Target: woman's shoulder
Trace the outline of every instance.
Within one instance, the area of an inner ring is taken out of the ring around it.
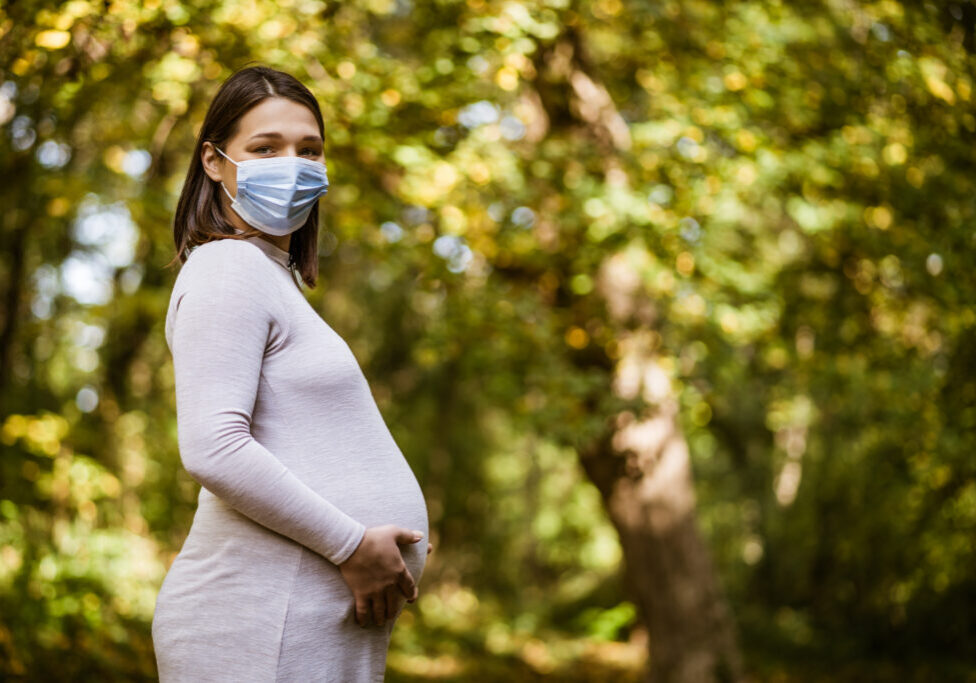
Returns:
[[[177,310],[187,293],[196,301],[218,308],[225,306],[245,306],[267,311],[269,315],[277,315],[279,305],[276,299],[275,266],[259,248],[242,240],[230,239],[218,239],[195,246],[190,252],[175,279],[168,306],[166,320],[166,336],[169,341]]]
[[[216,239],[196,246],[191,250],[177,275],[173,288],[174,298],[188,291],[237,291],[253,299],[273,298],[277,291],[274,281],[277,274],[274,270],[275,264],[255,245],[236,239]]]
[[[188,255],[177,277],[177,282],[187,284],[201,280],[207,281],[217,278],[227,280],[242,280],[249,283],[274,275],[273,264],[259,248],[243,240],[228,238],[215,240],[195,246]]]

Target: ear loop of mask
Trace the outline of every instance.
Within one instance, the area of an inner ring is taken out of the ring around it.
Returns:
[[[214,148],[222,155],[226,158],[233,164],[237,167],[237,163],[218,148],[214,144]],[[221,186],[228,197],[233,203],[236,199],[231,196],[225,185],[223,181],[221,181]]]

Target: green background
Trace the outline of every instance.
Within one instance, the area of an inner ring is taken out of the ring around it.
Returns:
[[[976,680],[976,432],[976,173],[973,2],[538,1],[534,2],[373,0],[22,2],[0,4],[0,675],[49,680],[128,680],[156,675],[149,629],[157,589],[192,520],[198,486],[181,467],[177,448],[172,366],[162,329],[173,278],[172,217],[199,125],[218,86],[231,72],[252,61],[288,71],[310,87],[323,108],[330,190],[321,203],[321,273],[309,301],[350,344],[428,500],[434,549],[416,602],[400,617],[389,655],[388,680],[638,680],[647,665],[646,628],[621,578],[622,551],[599,494],[579,466],[578,454],[635,404],[614,379],[633,344],[653,351],[667,379],[659,389],[676,401],[694,472],[698,522],[734,617],[747,674],[757,680]]]

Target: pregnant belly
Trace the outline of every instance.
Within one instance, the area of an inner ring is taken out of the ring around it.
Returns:
[[[223,575],[236,576],[241,567],[272,566],[282,562],[288,564],[297,559],[301,544],[265,527],[235,509],[205,488],[201,488],[198,507],[189,533],[179,554],[178,563],[195,567],[192,573],[202,580],[211,581]],[[382,495],[373,486],[357,485],[345,477],[348,489],[341,494],[312,485],[325,498],[368,528],[389,524],[423,532],[425,537],[419,542],[398,545],[404,560],[414,579],[418,582],[426,562],[426,551],[429,534],[426,507],[420,488],[411,472],[409,478],[402,478],[396,487]],[[306,550],[335,571],[335,565],[310,550]]]
[[[427,557],[426,549],[429,538],[429,526],[426,502],[419,484],[409,465],[398,450],[387,450],[382,453],[373,452],[370,457],[348,458],[345,467],[335,470],[325,470],[313,473],[307,481],[311,487],[341,510],[368,528],[390,524],[410,530],[420,531],[425,535],[419,542],[399,545],[401,553],[414,579],[418,582]]]
[[[339,464],[326,455],[319,463],[314,463],[302,477],[310,487],[345,513],[368,527],[393,524],[428,533],[428,520],[426,502],[419,484],[409,465],[399,450],[388,449],[381,452],[373,451],[368,453],[350,454]]]

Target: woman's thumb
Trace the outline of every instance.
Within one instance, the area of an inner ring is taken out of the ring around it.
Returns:
[[[409,530],[404,528],[400,528],[397,534],[396,539],[397,543],[414,543],[421,540],[424,536],[424,532],[413,530]]]

